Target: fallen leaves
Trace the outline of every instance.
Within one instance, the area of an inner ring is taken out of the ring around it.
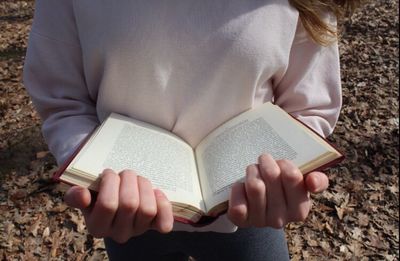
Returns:
[[[313,259],[399,260],[399,190],[398,178],[399,156],[398,69],[398,14],[393,10],[398,10],[398,2],[386,0],[383,1],[372,1],[352,18],[352,22],[346,21],[343,26],[344,34],[340,44],[343,86],[343,109],[336,129],[330,140],[343,150],[347,158],[339,167],[329,171],[330,187],[324,194],[314,196],[314,204],[312,212],[304,225],[294,228],[289,225],[287,232],[290,251],[294,260]],[[297,239],[298,233],[308,236],[307,241],[310,246],[306,248]]]
[[[45,192],[35,193],[36,190],[40,190],[43,186],[49,185],[40,183],[44,174],[48,180],[54,169],[50,166],[46,166],[35,171],[31,170],[32,174],[21,176],[9,176],[3,180],[2,190],[7,193],[6,199],[1,201],[0,238],[0,255],[8,257],[4,260],[11,260],[18,259],[27,260],[48,259],[53,260],[57,259],[70,260],[87,260],[84,259],[92,256],[103,257],[99,261],[105,258],[104,246],[103,241],[94,239],[86,233],[86,229],[83,218],[78,211],[68,208],[62,201],[62,190],[58,189],[57,185],[52,184],[50,188]],[[42,164],[45,164],[42,157]],[[31,187],[36,188],[31,191]]]
[[[330,187],[325,193],[313,196],[313,208],[306,222],[289,224],[286,229],[291,260],[399,260],[399,198],[398,169],[399,165],[398,60],[398,0],[381,0],[370,3],[354,15],[351,21],[344,21],[340,46],[343,86],[343,109],[336,129],[330,140],[345,152],[346,160],[340,166],[329,171]],[[103,241],[87,234],[83,218],[79,212],[69,208],[61,200],[66,190],[65,186],[54,185],[49,180],[56,167],[40,133],[40,120],[34,110],[31,102],[21,83],[21,73],[29,28],[32,19],[33,1],[3,0],[0,4],[0,193],[0,260],[105,260],[106,256]]]

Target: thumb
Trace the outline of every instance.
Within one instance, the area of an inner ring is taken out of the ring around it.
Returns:
[[[71,207],[76,208],[83,210],[89,207],[91,202],[91,195],[88,189],[82,187],[76,186],[72,186],[66,193],[64,197],[65,203]]]
[[[308,174],[305,178],[305,180],[306,186],[308,191],[312,193],[320,193],[327,189],[329,185],[329,180],[327,176],[324,173],[315,171],[317,172],[312,172]]]

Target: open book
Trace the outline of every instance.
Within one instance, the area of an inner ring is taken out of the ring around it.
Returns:
[[[125,169],[131,169],[150,180],[155,188],[161,189],[172,203],[175,220],[197,225],[213,219],[227,210],[230,186],[244,178],[246,166],[257,162],[257,158],[263,153],[269,153],[276,159],[288,159],[293,161],[303,174],[335,164],[342,159],[343,155],[313,131],[272,103],[266,103],[258,107],[247,111],[226,122],[210,133],[193,149],[183,139],[168,131],[152,125],[113,113],[98,127],[86,142],[65,166],[58,171],[56,178],[66,183],[84,186],[96,191],[98,184],[98,175],[107,167],[119,172]]]

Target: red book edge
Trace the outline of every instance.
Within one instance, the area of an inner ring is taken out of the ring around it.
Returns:
[[[73,154],[69,156],[67,160],[63,163],[53,175],[52,178],[53,181],[57,183],[62,182],[69,185],[77,185],[72,183],[60,180],[60,178],[68,166],[87,142],[92,135],[96,128],[84,138],[73,153]]]
[[[292,118],[301,124],[312,132],[323,140],[339,153],[341,155],[340,157],[325,164],[319,167],[308,172],[303,174],[304,175],[314,171],[321,171],[333,166],[336,165],[341,162],[345,159],[345,155],[332,143],[316,131],[306,124],[300,120],[289,113],[288,113]]]
[[[53,174],[52,180],[57,183],[61,182],[72,186],[77,185],[72,183],[60,180],[60,178],[68,166],[72,161],[87,142],[92,135],[94,130],[85,137],[81,143],[74,152],[68,159],[65,163],[63,163],[59,169]],[[288,113],[292,118],[300,123],[304,126],[322,139],[335,149],[335,150],[342,156],[321,166],[308,172],[302,175],[306,175],[311,172],[316,171],[322,171],[339,163],[345,159],[345,157],[343,153],[337,149],[337,147],[330,142],[325,138],[313,129],[292,115]],[[219,213],[214,216],[209,216],[205,215],[201,217],[199,221],[195,222],[189,219],[186,219],[182,217],[174,216],[174,220],[178,222],[191,225],[195,227],[202,227],[210,224],[216,220],[220,216],[226,213],[228,211],[225,210]],[[90,191],[93,193],[98,193],[95,191]]]

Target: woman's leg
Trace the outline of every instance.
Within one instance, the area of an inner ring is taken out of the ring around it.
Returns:
[[[110,260],[187,260],[189,256],[193,256],[197,261],[206,260],[227,260],[231,261],[238,260],[289,260],[289,256],[284,231],[270,228],[250,228],[246,229],[239,229],[234,233],[196,232],[172,232],[164,235],[154,231],[149,231],[138,237],[133,238],[124,244],[119,244],[109,239],[105,240],[106,247]]]
[[[183,252],[183,247],[179,245],[179,235],[176,235],[176,232],[172,232],[167,234],[161,234],[155,231],[148,231],[142,235],[132,238],[127,242],[123,244],[120,244],[108,238],[104,240],[108,256],[111,261],[127,260],[131,261],[142,260],[148,261],[156,260],[187,261],[189,256]]]
[[[188,253],[196,259],[196,261],[207,260],[227,260],[231,261],[240,260],[252,260],[256,261],[261,260],[265,261],[270,260],[289,260],[289,256],[287,244],[284,231],[282,229],[262,228],[248,228],[244,229],[238,229],[237,232],[228,234],[222,233],[215,233],[211,232],[205,233],[192,233],[192,235],[187,234],[187,244]]]

